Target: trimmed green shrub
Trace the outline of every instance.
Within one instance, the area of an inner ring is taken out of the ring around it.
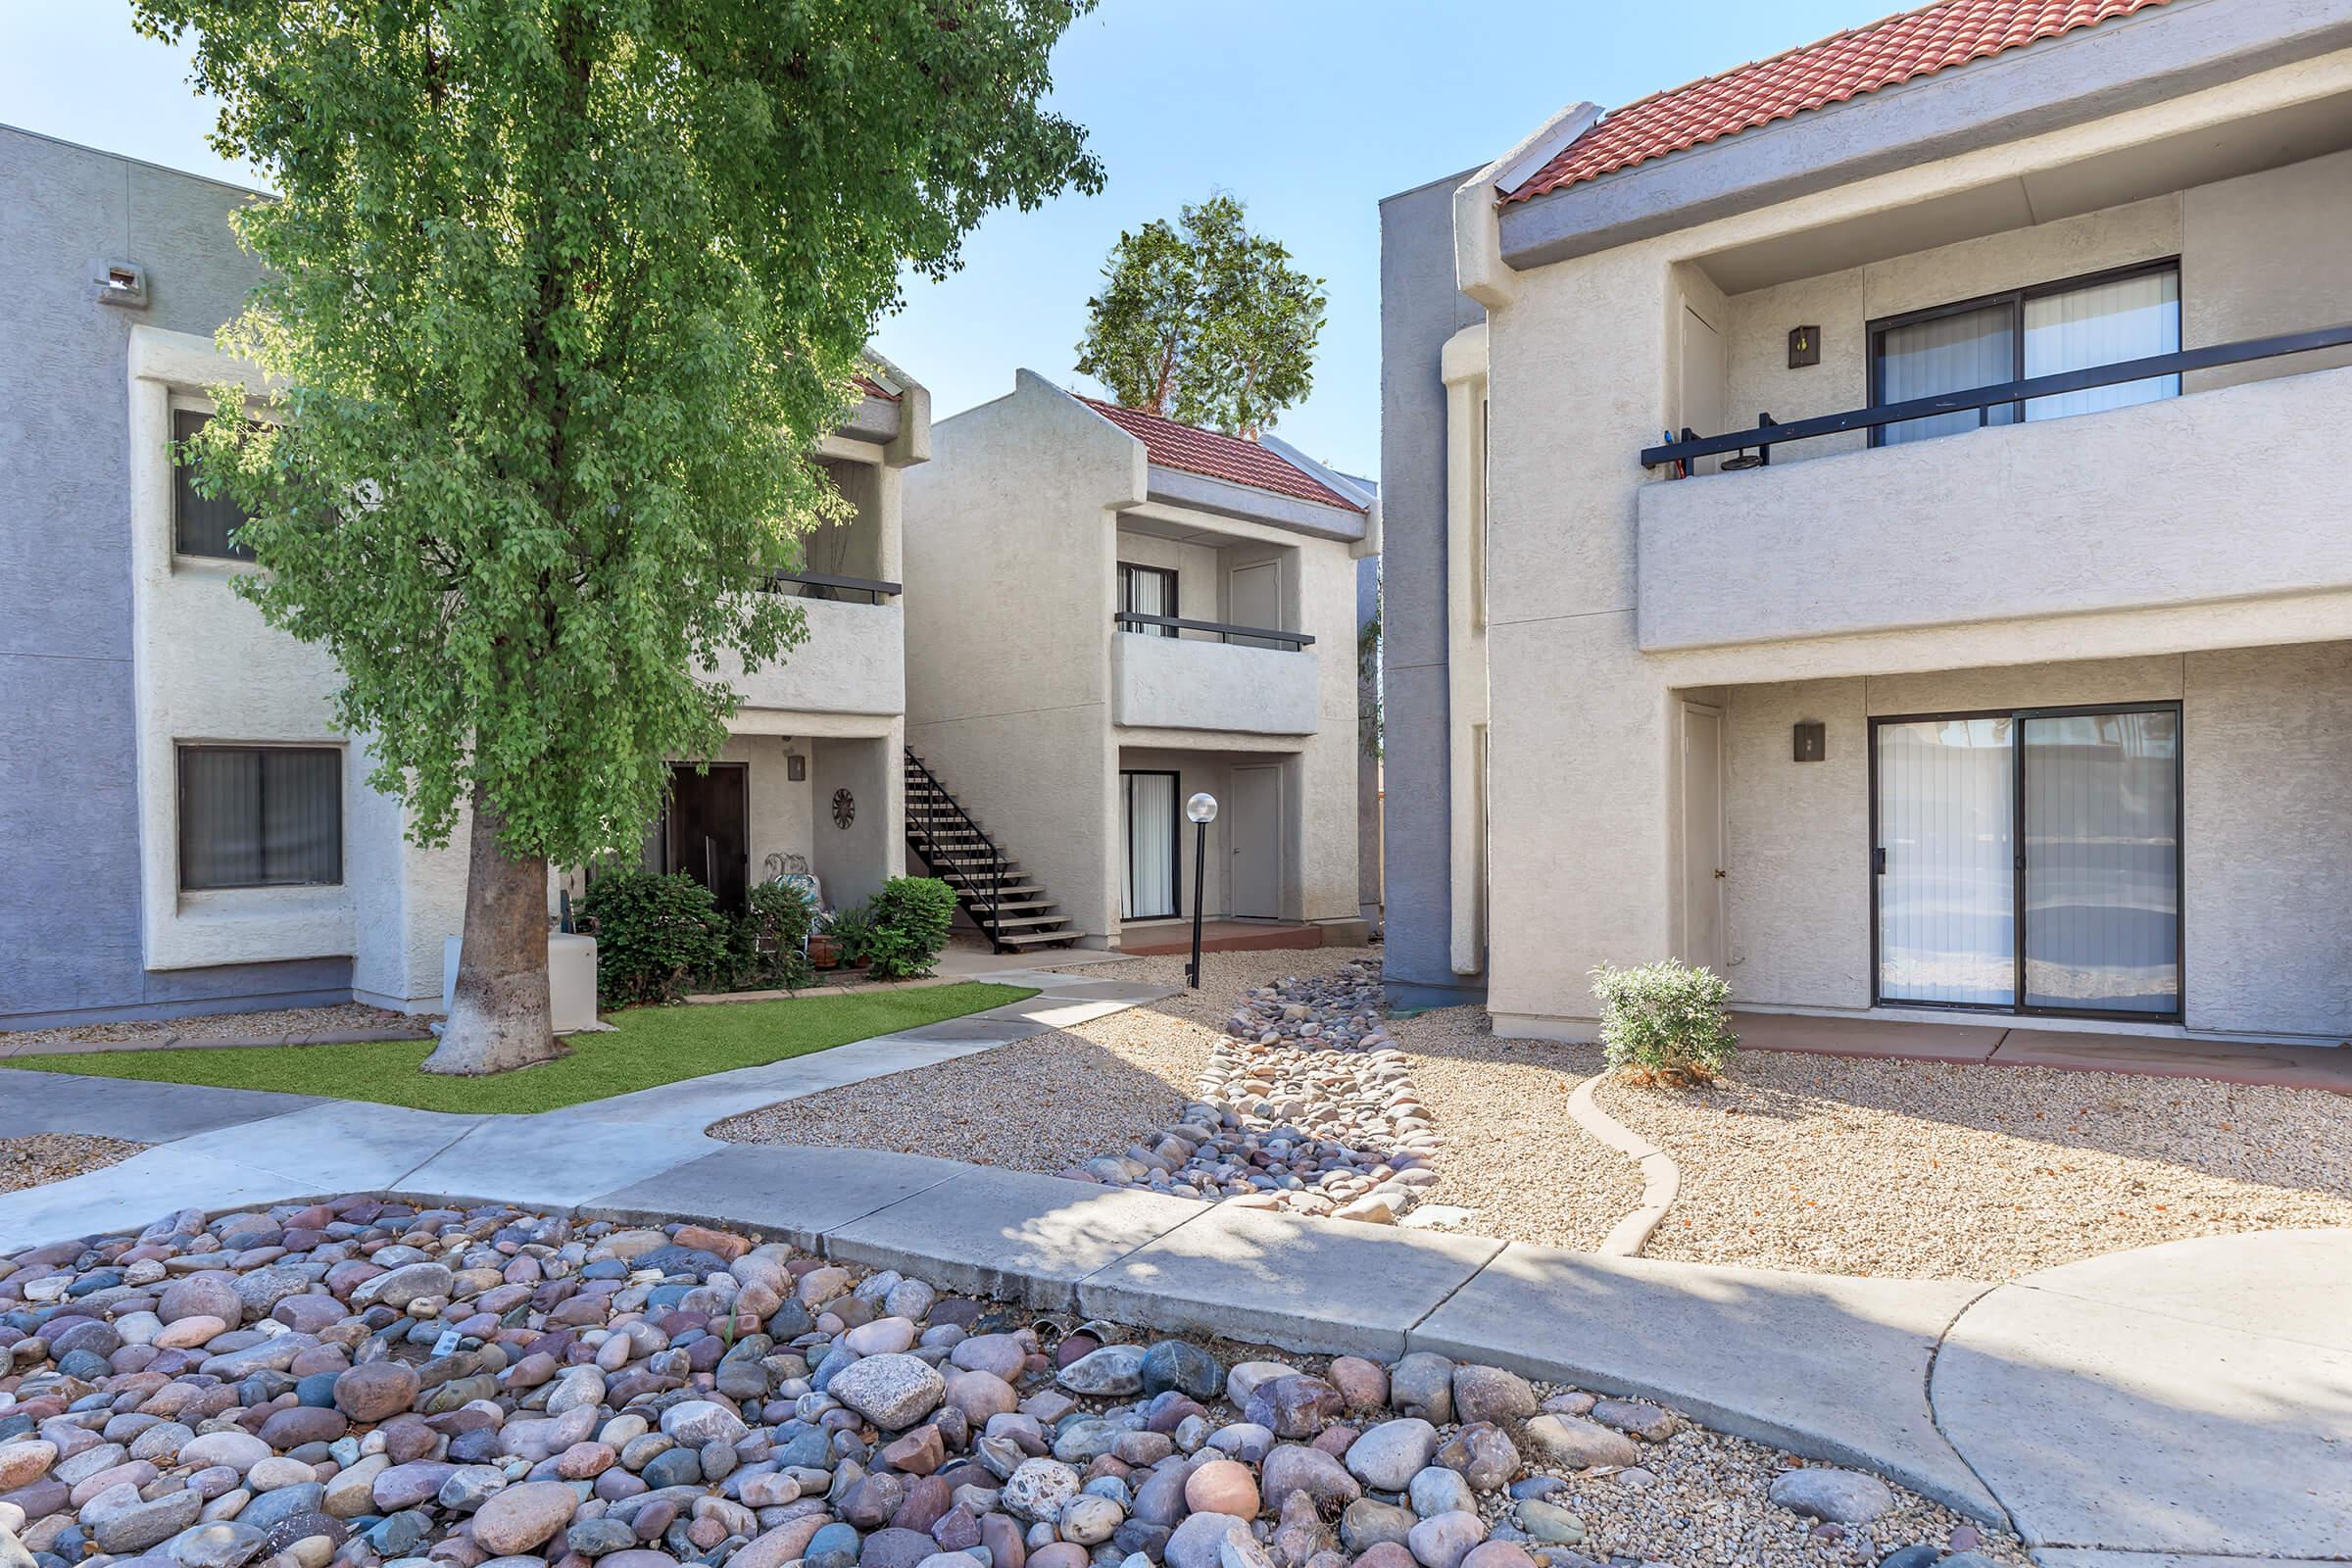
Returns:
[[[711,894],[684,874],[660,875],[635,868],[600,874],[590,885],[579,908],[598,940],[599,1003],[609,1006],[675,1001],[689,986],[725,973],[729,967],[729,921],[716,908]]]
[[[863,952],[876,979],[896,979],[927,975],[946,945],[956,906],[954,891],[942,880],[924,877],[891,878],[865,908],[872,926]]]
[[[1593,993],[1602,1007],[1601,1038],[1608,1066],[1638,1081],[1677,1085],[1710,1083],[1730,1065],[1738,1045],[1725,1011],[1730,994],[1727,980],[1711,971],[1671,959],[1632,969],[1603,964],[1592,971]]]

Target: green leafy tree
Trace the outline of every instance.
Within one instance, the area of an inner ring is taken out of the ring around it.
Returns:
[[[1324,282],[1293,267],[1289,251],[1277,241],[1249,231],[1243,203],[1221,192],[1202,204],[1183,206],[1177,225],[1157,219],[1139,231],[1123,232],[1103,268],[1104,287],[1089,303],[1090,319],[1076,368],[1097,378],[1125,406],[1253,438],[1284,410],[1303,400],[1311,390],[1313,358],[1326,314]]]
[[[231,493],[253,516],[242,533],[265,571],[238,582],[273,624],[329,649],[342,670],[336,721],[373,751],[372,784],[403,799],[419,844],[468,833],[469,884],[455,1009],[427,1070],[487,1073],[553,1056],[544,950],[546,870],[632,843],[663,799],[668,758],[711,756],[739,696],[714,677],[729,653],[753,666],[775,662],[805,635],[797,605],[749,590],[800,558],[800,536],[840,506],[808,458],[854,403],[851,382],[875,320],[898,304],[902,268],[936,276],[956,265],[961,237],[992,208],[1102,184],[1082,129],[1041,109],[1051,47],[1086,0],[136,0],[139,29],[171,41],[195,33],[194,84],[223,100],[214,144],[260,167],[280,194],[238,215],[238,232],[268,276],[222,340],[274,377],[271,421],[214,420],[196,446],[202,483]]]

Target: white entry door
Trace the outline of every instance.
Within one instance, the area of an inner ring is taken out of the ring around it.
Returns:
[[[1683,318],[1683,335],[1681,349],[1683,425],[1703,437],[1726,433],[1727,357],[1723,338],[1703,318],[1686,307]],[[1700,459],[1690,466],[1693,473],[1717,471],[1721,458]]]
[[[1722,763],[1722,714],[1719,709],[1697,704],[1683,705],[1682,783],[1684,849],[1684,962],[1723,972],[1725,856]]]
[[[1231,769],[1233,798],[1227,834],[1230,846],[1230,912],[1237,917],[1279,918],[1281,909],[1284,835],[1281,771],[1279,765],[1247,765]]]
[[[1270,629],[1281,629],[1280,563],[1275,561],[1267,561],[1234,568],[1229,574],[1228,620],[1230,624]],[[1264,639],[1235,637],[1232,642],[1245,646],[1274,647],[1279,645]]]

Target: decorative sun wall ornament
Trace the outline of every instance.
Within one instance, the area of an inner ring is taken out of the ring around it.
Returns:
[[[856,815],[856,804],[852,791],[845,787],[836,790],[832,798],[832,814],[837,827],[846,830],[852,826]]]

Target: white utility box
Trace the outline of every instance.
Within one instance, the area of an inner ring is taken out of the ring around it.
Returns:
[[[597,943],[587,935],[550,933],[548,962],[553,1032],[559,1035],[602,1029],[597,1016]],[[455,936],[444,939],[443,1013],[446,1017],[453,1005],[455,987],[461,959],[462,938]]]

